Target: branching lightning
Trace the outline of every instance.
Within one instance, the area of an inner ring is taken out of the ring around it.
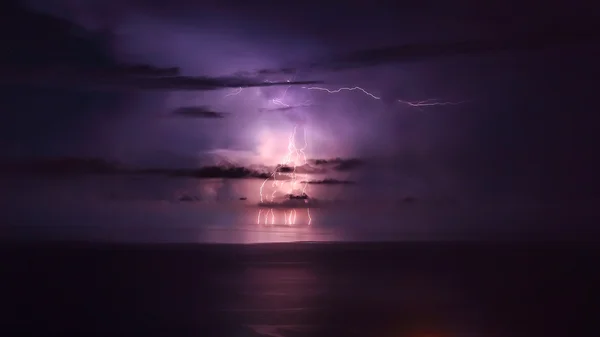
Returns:
[[[283,196],[292,196],[296,194],[306,196],[305,192],[308,184],[307,179],[299,180],[299,175],[297,172],[297,168],[307,163],[305,151],[307,147],[306,129],[303,125],[302,130],[304,143],[300,148],[296,144],[298,126],[296,123],[288,139],[287,154],[283,157],[280,164],[276,166],[275,170],[262,183],[259,190],[260,200],[261,205],[274,203],[277,196],[285,187],[289,183],[289,188]],[[468,101],[453,102],[449,101],[442,101],[435,99],[430,99],[418,101],[409,101],[396,99],[396,101],[405,105],[416,108],[457,105]],[[342,87],[335,89],[329,89],[322,87],[300,87],[306,90],[322,91],[332,95],[344,91],[359,91],[375,100],[381,100],[382,98],[368,91],[361,87],[356,86],[354,87]],[[261,219],[263,219],[262,223],[274,225],[277,221],[273,207],[266,210],[259,209],[257,220],[257,224],[261,224]],[[297,217],[297,212],[295,208],[284,212],[283,216],[285,225],[295,225]],[[270,100],[274,104],[286,108],[293,106],[286,103],[285,99],[291,85],[286,88],[281,96]],[[265,193],[264,189],[269,181],[272,181],[271,185],[273,189],[272,194]],[[240,94],[243,89],[239,88],[233,91],[224,96],[228,97]],[[310,225],[312,221],[309,207],[307,211],[308,224]],[[309,100],[302,104],[310,104]],[[300,188],[296,187],[300,184]]]
[[[381,98],[371,93],[360,87],[343,87],[333,90],[328,89],[320,87],[302,87],[303,89],[324,91],[328,93],[339,93],[342,91],[353,91],[358,90],[371,97],[377,100],[380,100]]]
[[[225,95],[224,97],[228,97],[240,94],[243,90],[243,88],[239,87],[241,88],[236,89],[233,91]]]
[[[441,101],[434,99],[430,99],[419,101],[407,101],[398,99],[395,101],[414,107],[424,107],[439,106],[456,105],[461,104],[467,101],[454,102],[448,101]],[[377,96],[366,90],[360,87],[343,87],[333,90],[321,87],[302,87],[303,89],[312,90],[324,91],[330,94],[339,93],[342,91],[355,91],[357,90],[367,95],[376,100],[381,100],[381,97]]]
[[[460,101],[456,102],[446,101],[438,101],[434,99],[430,99],[419,101],[415,101],[413,102],[401,100],[398,99],[397,101],[404,104],[414,107],[418,107],[439,106],[456,105],[468,102],[466,101]]]
[[[304,197],[308,183],[304,180],[299,180],[299,175],[297,172],[297,168],[307,163],[305,151],[307,147],[306,128],[302,126],[303,134],[303,146],[299,148],[296,144],[298,125],[295,125],[288,139],[288,152],[277,166],[271,175],[266,179],[262,183],[259,191],[261,204],[266,203],[273,203],[278,192],[284,189],[287,182],[289,189],[285,195],[292,196],[296,194]],[[297,212],[294,207],[289,212],[284,210],[284,225],[295,225],[297,217]],[[264,224],[269,224],[269,215],[271,220],[271,225],[275,225],[275,215],[272,207],[264,214]],[[287,107],[290,106],[283,102],[288,89],[286,89],[281,97],[271,101],[275,104]],[[272,179],[273,191],[270,195],[266,195],[263,191],[267,182]],[[307,208],[308,225],[310,225],[312,221],[309,208]],[[259,225],[261,221],[262,210],[259,210],[257,222]]]

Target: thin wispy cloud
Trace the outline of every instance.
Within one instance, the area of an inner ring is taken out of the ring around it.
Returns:
[[[118,66],[119,67],[97,69],[93,68],[71,67],[20,67],[0,68],[0,83],[9,85],[14,84],[29,84],[41,86],[56,86],[77,87],[78,89],[111,90],[177,90],[206,91],[233,88],[269,87],[282,86],[306,85],[322,83],[321,81],[283,81],[279,82],[254,80],[245,78],[227,77],[214,78],[210,77],[178,76],[165,76],[177,72],[176,68],[167,68],[161,69],[143,65],[130,67]]]

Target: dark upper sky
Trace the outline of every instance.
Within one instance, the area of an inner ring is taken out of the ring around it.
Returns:
[[[276,162],[287,146],[287,137],[296,123],[306,127],[307,153],[310,157],[379,157],[399,167],[412,167],[416,172],[472,190],[531,191],[540,195],[598,195],[595,161],[596,125],[600,120],[595,102],[598,70],[598,11],[590,1],[563,1],[553,4],[530,1],[416,1],[374,6],[372,2],[306,1],[278,2],[155,0],[31,0],[18,5],[4,4],[8,19],[2,22],[3,58],[1,149],[6,155],[80,155],[108,157],[135,164],[180,166],[200,163],[206,155],[216,153],[241,162]],[[259,85],[265,81],[324,81],[320,84],[234,89],[239,85]],[[461,104],[417,107],[409,104],[430,99]],[[368,95],[358,89],[329,93],[305,88],[317,86],[331,90],[360,86],[374,96]],[[133,68],[131,64],[144,64],[149,66]],[[164,79],[164,74],[181,77]]]

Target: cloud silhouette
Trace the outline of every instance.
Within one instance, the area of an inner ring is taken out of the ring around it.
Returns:
[[[346,158],[348,159],[340,158],[335,158],[333,159],[313,159],[309,161],[312,165],[330,168],[337,171],[348,171],[353,170],[360,167],[364,164],[363,160],[356,158]]]
[[[293,68],[289,67],[278,69],[262,69],[257,71],[256,75],[291,74],[300,70],[304,72],[311,71],[336,71],[396,63],[404,63],[457,55],[472,55],[512,51],[533,51],[556,47],[567,47],[580,44],[600,42],[600,28],[581,31],[549,30],[540,33],[530,34],[523,34],[519,36],[499,39],[486,39],[436,43],[416,43],[378,48],[360,50],[327,58]]]
[[[478,54],[508,51],[533,51],[558,46],[570,45],[599,40],[600,36],[597,32],[586,32],[570,33],[560,32],[554,33],[545,32],[545,33],[500,40],[475,40],[434,44],[410,44],[383,48],[358,51],[333,58],[329,63],[323,64],[325,67],[329,64],[337,68],[349,68],[403,62],[416,61],[431,58],[458,55]]]
[[[207,106],[192,106],[190,107],[181,107],[174,110],[170,115],[174,117],[191,118],[220,119],[225,117],[226,113],[213,111]]]
[[[338,185],[342,184],[344,185],[355,184],[355,181],[341,180],[330,178],[325,178],[327,179],[319,180],[313,180],[303,181],[302,183],[312,184],[329,185]]]
[[[305,85],[322,83],[322,81],[286,81],[280,82],[262,81],[238,77],[222,77],[218,78],[206,77],[178,76],[166,76],[166,74],[174,74],[178,72],[177,68],[158,68],[142,65],[137,65],[132,67],[122,66],[97,68],[69,67],[54,66],[50,67],[12,67],[0,68],[0,84],[29,84],[52,87],[56,86],[77,87],[78,89],[111,90],[180,90],[203,91],[231,88],[240,88],[301,85]]]
[[[5,159],[0,162],[0,172],[16,174],[53,175],[92,175],[139,174],[160,175],[181,177],[204,178],[269,178],[269,173],[240,166],[232,165],[220,165],[204,166],[197,168],[131,168],[116,162],[98,158],[76,157],[49,157],[45,158],[36,158],[12,160]]]
[[[32,10],[15,0],[0,1],[0,8],[7,18],[0,23],[0,34],[6,46],[0,50],[0,84],[12,86],[23,84],[54,89],[55,88],[120,91],[141,90],[191,90],[196,91],[235,88],[300,85],[319,83],[319,81],[286,82],[265,82],[257,78],[252,79],[242,76],[225,77],[183,76],[177,67],[161,68],[144,64],[120,64],[106,51],[110,49],[110,37],[96,32],[92,32],[70,21]]]
[[[31,174],[69,175],[90,174],[150,174],[172,176],[183,176],[199,178],[260,178],[265,179],[271,177],[274,170],[283,173],[295,172],[301,174],[324,174],[332,170],[339,171],[354,169],[363,162],[358,159],[352,159],[312,160],[316,165],[306,164],[295,168],[283,165],[279,165],[275,167],[257,166],[246,167],[246,166],[225,163],[225,164],[186,168],[154,168],[150,167],[142,168],[129,167],[121,163],[100,158],[88,157],[44,157],[40,158],[16,159],[11,160],[6,158],[0,161],[0,172],[8,173]],[[332,179],[306,181],[311,184],[350,184],[355,182]],[[214,117],[199,117],[203,118],[216,118]]]

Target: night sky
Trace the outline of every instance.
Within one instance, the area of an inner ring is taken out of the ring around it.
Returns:
[[[0,148],[4,157],[66,156],[99,157],[144,167],[187,167],[201,165],[218,157],[241,164],[274,164],[285,154],[288,136],[296,124],[306,129],[307,155],[311,158],[358,158],[377,162],[421,180],[434,181],[458,192],[480,195],[525,194],[549,200],[598,199],[600,184],[596,154],[598,116],[597,97],[599,13],[589,1],[565,1],[553,5],[531,1],[422,1],[373,6],[373,2],[303,1],[292,2],[108,0],[34,0],[21,3],[4,1],[2,11],[7,19],[1,21],[2,61]],[[323,83],[265,86],[269,82],[318,81]],[[312,88],[335,89],[361,87],[373,96],[356,89],[330,93]],[[412,106],[421,101],[453,104]]]

